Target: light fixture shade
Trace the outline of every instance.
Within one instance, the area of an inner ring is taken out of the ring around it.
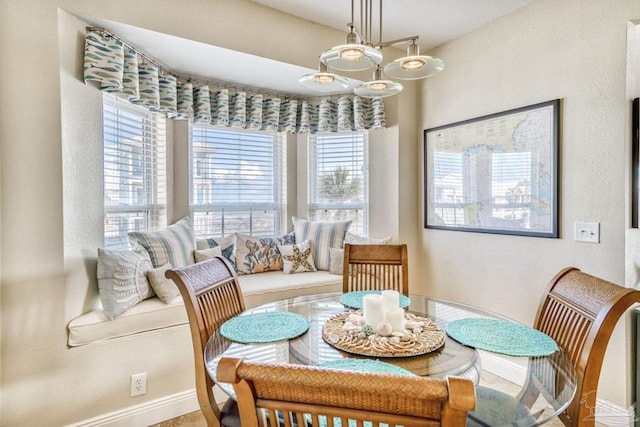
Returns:
[[[300,84],[310,89],[321,92],[334,92],[346,89],[349,85],[349,79],[345,77],[332,73],[330,73],[327,66],[321,62],[319,65],[319,72],[309,74],[302,76],[299,80]]]
[[[326,72],[317,72],[302,76],[299,80],[299,83],[305,87],[320,92],[333,92],[346,89],[349,85],[349,79],[345,77],[332,73]]]
[[[382,62],[383,56],[380,50],[364,44],[346,44],[334,47],[322,53],[320,59],[322,62],[333,69],[345,71],[357,71],[369,69],[378,65]]]
[[[384,73],[392,78],[410,80],[426,78],[435,74],[443,70],[444,66],[444,62],[440,58],[422,55],[414,55],[400,58],[386,65],[384,69]]]
[[[354,89],[354,93],[359,96],[368,98],[393,96],[399,93],[403,90],[403,85],[397,82],[386,80],[374,80],[362,84]]]

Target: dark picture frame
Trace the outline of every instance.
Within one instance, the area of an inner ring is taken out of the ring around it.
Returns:
[[[433,229],[558,238],[558,161],[559,149],[560,99],[540,103],[424,130],[424,228]]]

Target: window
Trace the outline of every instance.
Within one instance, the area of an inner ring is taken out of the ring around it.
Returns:
[[[352,219],[350,230],[354,233],[367,236],[368,232],[368,134],[364,132],[317,134],[309,136],[309,218],[318,221],[336,221]]]
[[[257,131],[229,130],[207,125],[193,125],[191,129],[190,148],[190,204],[196,237],[224,236],[233,232],[262,236],[276,235],[281,233],[285,209],[284,202],[286,175],[285,167],[286,163],[282,135],[278,133]]]
[[[104,209],[104,244],[107,249],[122,249],[128,247],[128,231],[146,231],[164,226],[166,213],[166,158],[165,119],[159,115],[126,102],[108,94],[103,94]]]

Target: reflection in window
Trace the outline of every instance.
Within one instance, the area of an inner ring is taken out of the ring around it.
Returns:
[[[434,152],[433,190],[434,212],[443,225],[499,224],[506,228],[529,228],[532,211],[532,157],[531,152],[493,153],[484,147],[473,153]]]
[[[501,219],[506,223],[510,222],[520,228],[529,228],[531,205],[531,183],[532,165],[530,152],[494,153],[492,157],[492,198],[493,202],[492,217]]]
[[[451,225],[464,224],[464,204],[465,200],[463,186],[463,176],[462,161],[463,155],[459,153],[436,152],[434,162],[434,190],[435,214],[442,220],[443,224]]]

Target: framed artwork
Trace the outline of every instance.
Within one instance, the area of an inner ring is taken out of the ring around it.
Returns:
[[[632,220],[632,228],[638,228],[638,217],[640,198],[640,185],[639,187],[640,172],[640,98],[634,98],[632,106],[632,188],[631,206]]]
[[[425,130],[424,135],[424,228],[558,238],[558,160],[559,138],[559,100],[554,100]]]

